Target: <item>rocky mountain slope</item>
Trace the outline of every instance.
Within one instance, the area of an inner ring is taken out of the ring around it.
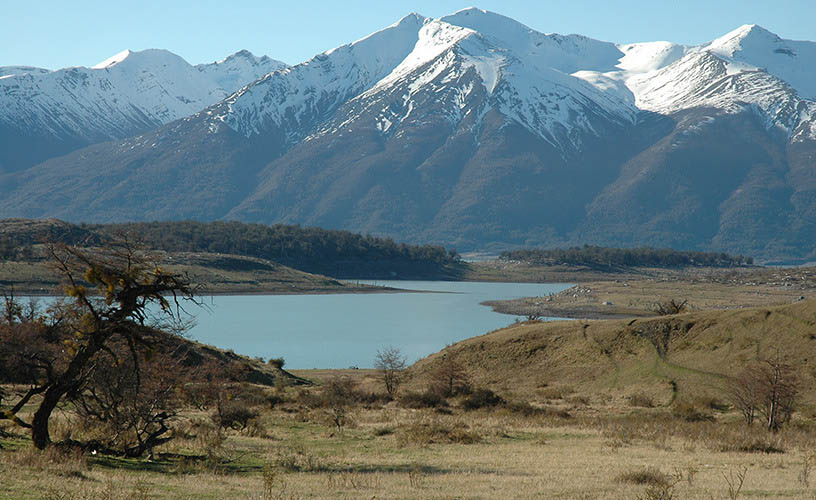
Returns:
[[[539,33],[511,19],[476,9],[467,9],[436,20],[413,14],[366,38],[317,55],[309,61],[268,74],[200,112],[128,139],[97,144],[0,178],[0,215],[94,221],[194,219],[234,219],[270,223],[298,223],[390,235],[411,241],[444,243],[464,250],[581,243],[668,246],[685,249],[718,250],[769,258],[815,257],[816,211],[816,43],[785,40],[756,25],[743,26],[709,43],[692,47],[665,42],[618,45],[581,36]]]

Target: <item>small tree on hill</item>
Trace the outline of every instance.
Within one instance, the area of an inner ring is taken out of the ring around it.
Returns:
[[[406,358],[397,347],[389,346],[377,351],[375,359],[374,368],[380,371],[385,387],[387,394],[393,398],[396,394],[402,378],[402,372],[406,367]]]

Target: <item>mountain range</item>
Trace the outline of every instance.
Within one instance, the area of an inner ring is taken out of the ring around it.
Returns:
[[[180,118],[186,117],[222,100],[250,82],[287,65],[266,57],[256,57],[247,51],[241,51],[217,62],[192,66],[178,56],[166,50],[151,49],[139,52],[124,51],[90,68],[76,67],[53,71],[31,67],[0,67],[0,172],[18,171],[52,157],[59,156],[88,145],[143,133]]]
[[[767,259],[809,259],[816,254],[816,42],[785,40],[757,25],[746,25],[698,47],[665,42],[614,44],[577,35],[542,34],[502,15],[471,8],[436,20],[413,14],[374,34],[292,66],[241,52],[215,64],[192,66],[167,51],[124,52],[94,67],[49,71],[32,68],[0,68],[0,216],[103,222],[134,220],[237,220],[268,223],[294,223],[367,232],[414,242],[440,243],[466,250],[580,244],[669,246],[680,249],[729,251]]]

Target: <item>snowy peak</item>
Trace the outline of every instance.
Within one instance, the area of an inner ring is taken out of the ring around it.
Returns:
[[[254,66],[265,65],[273,66],[277,69],[289,66],[281,61],[274,60],[265,55],[260,57],[256,56],[248,50],[242,49],[235,53],[230,55],[225,58],[213,63],[195,65],[197,68],[216,67]]]
[[[91,69],[104,69],[115,65],[123,61],[133,53],[130,49],[125,49],[124,51],[120,52],[109,58],[91,67]]]
[[[243,135],[277,134],[286,147],[340,124],[374,119],[387,115],[390,125],[379,127],[386,138],[419,106],[433,102],[455,127],[471,109],[478,123],[493,110],[509,123],[514,122],[564,151],[577,150],[588,135],[600,136],[608,127],[626,127],[637,122],[641,110],[668,115],[700,106],[731,113],[751,109],[766,118],[769,127],[780,126],[794,136],[804,129],[802,123],[816,123],[816,43],[786,40],[757,25],[744,25],[706,44],[690,47],[665,41],[616,45],[582,36],[539,32],[506,16],[475,8],[468,8],[434,20],[412,12],[390,26],[358,40],[326,51],[294,67],[244,49],[216,62],[194,66],[165,49],[124,50],[90,68],[81,67],[52,71],[20,67],[0,68],[0,127],[16,130],[36,130],[62,138],[76,138],[88,143],[144,131],[200,112],[212,133],[224,125]]]
[[[109,70],[115,67],[119,70],[125,70],[136,71],[157,69],[163,67],[186,67],[190,65],[181,57],[167,50],[161,49],[149,49],[138,51],[134,51],[127,49],[105,60],[90,68],[97,70]]]
[[[406,56],[417,42],[419,30],[429,19],[417,14],[409,14],[394,24],[382,30],[373,33],[357,41],[337,47],[317,56],[303,64],[308,64],[312,61],[323,61],[328,56],[332,56],[342,59],[354,59],[355,64],[366,66],[373,70],[378,67],[381,72],[383,67],[393,68]]]
[[[244,86],[272,72],[289,67],[284,63],[265,56],[257,57],[247,50],[242,50],[217,62],[195,66],[199,73],[225,91],[227,95],[237,91]]]
[[[246,49],[242,49],[218,62],[221,63],[240,59],[249,60],[255,62],[259,59]],[[264,58],[267,56],[263,56]]]
[[[784,44],[784,41],[780,37],[756,24],[746,24],[709,43],[704,49],[721,56],[728,57],[734,57],[735,53],[744,51],[751,52],[761,52],[766,50],[777,44]]]
[[[681,58],[686,54],[687,50],[686,46],[664,41],[659,41],[655,42],[651,42],[628,44],[618,46],[623,55],[619,60],[617,67],[627,72],[640,74],[658,70],[673,63]]]
[[[456,26],[437,20],[430,20],[421,27],[418,33],[416,42],[411,52],[384,78],[374,88],[385,86],[404,78],[419,68],[435,59],[465,38],[476,33],[469,29]]]
[[[496,44],[512,50],[528,50],[533,30],[522,24],[510,18],[491,12],[471,7],[457,12],[451,15],[440,18],[442,22],[469,29],[482,35],[493,39]]]
[[[572,73],[580,70],[609,71],[613,69],[622,54],[614,44],[600,41],[579,35],[542,34],[510,18],[494,13],[474,8],[469,8],[448,16],[442,17],[440,21],[473,30],[483,36],[494,45],[518,54],[522,54],[538,66],[556,69],[565,73]]]
[[[410,14],[394,24],[354,42],[331,49],[297,65],[276,72],[254,83],[212,110],[206,111],[211,117],[211,131],[218,130],[220,122],[224,122],[232,129],[246,136],[259,134],[270,127],[285,131],[286,141],[290,144],[305,137],[313,130],[316,120],[326,119],[345,102],[361,94],[393,71],[411,52],[417,44],[419,31],[428,20],[417,14]]]
[[[816,99],[816,42],[786,40],[757,25],[745,25],[699,48],[712,53],[731,63],[735,63],[738,70],[740,65],[748,65],[752,69],[762,70],[784,81],[798,92],[800,96],[806,99]]]

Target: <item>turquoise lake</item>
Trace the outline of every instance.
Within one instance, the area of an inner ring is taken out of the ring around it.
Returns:
[[[192,339],[254,357],[284,357],[287,369],[371,367],[377,350],[387,346],[397,346],[411,363],[443,348],[448,344],[485,333],[512,324],[517,317],[493,312],[489,307],[479,305],[482,301],[546,295],[558,292],[570,286],[565,284],[499,283],[424,281],[380,281],[359,282],[412,290],[427,290],[439,293],[376,293],[364,294],[215,296],[205,298],[206,309],[187,308],[195,316],[196,324],[188,334]]]

